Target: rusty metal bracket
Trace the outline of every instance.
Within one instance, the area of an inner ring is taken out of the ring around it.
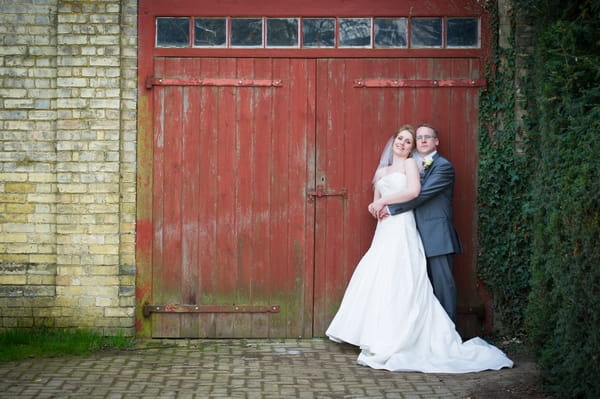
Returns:
[[[315,190],[307,190],[307,195],[310,201],[314,200],[314,198],[318,198],[330,196],[340,196],[343,198],[347,198],[347,189],[343,188],[339,190],[331,190],[327,189],[322,185],[317,185]]]
[[[283,80],[252,79],[222,78],[162,78],[150,76],[146,79],[146,88],[150,89],[154,86],[201,86],[224,87],[274,87],[278,88],[283,86]]]
[[[143,316],[148,317],[153,313],[279,313],[280,309],[280,305],[259,306],[261,305],[196,305],[174,304],[157,305],[155,304],[145,304],[143,307]]]
[[[355,79],[353,87],[358,88],[415,88],[458,87],[487,87],[487,83],[486,79],[482,79],[442,80],[413,80],[391,79]]]

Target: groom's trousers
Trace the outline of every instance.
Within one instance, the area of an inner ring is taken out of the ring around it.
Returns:
[[[427,268],[428,276],[432,284],[435,295],[453,322],[456,323],[456,287],[452,272],[453,266],[453,254],[427,257]]]

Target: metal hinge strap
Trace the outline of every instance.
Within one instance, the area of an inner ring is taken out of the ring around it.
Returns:
[[[474,79],[452,80],[412,80],[390,79],[356,79],[354,82],[354,87],[359,88],[424,88],[447,87],[487,87],[487,83],[486,79]]]
[[[278,88],[283,86],[282,80],[250,79],[224,78],[162,78],[150,76],[146,80],[146,88],[150,89],[154,86],[202,86],[225,87],[274,87]]]
[[[258,305],[196,305],[174,304],[157,305],[155,304],[145,304],[143,307],[143,313],[145,317],[149,317],[151,313],[278,313],[280,310],[280,305],[275,305],[264,306]]]

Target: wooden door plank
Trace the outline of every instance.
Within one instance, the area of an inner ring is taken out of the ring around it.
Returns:
[[[304,299],[305,295],[312,295],[312,280],[306,280],[306,268],[312,269],[311,249],[306,246],[312,242],[307,240],[306,233],[307,220],[313,221],[313,209],[307,209],[306,193],[308,180],[312,175],[309,168],[313,161],[312,154],[309,150],[310,144],[314,138],[314,129],[310,116],[314,114],[314,106],[310,97],[313,91],[314,61],[310,60],[291,60],[289,66],[289,108],[288,112],[289,124],[288,158],[290,163],[288,180],[295,183],[288,192],[288,219],[287,270],[288,292],[292,294],[287,300],[288,304],[293,312],[288,313],[286,336],[294,337],[307,336],[312,336],[311,324],[305,320],[303,306],[307,303]]]
[[[217,201],[219,180],[217,163],[219,146],[218,139],[218,119],[214,117],[218,112],[219,88],[211,87],[201,89],[199,112],[199,139],[201,150],[199,161],[200,177],[198,197],[196,199],[199,210],[199,233],[198,242],[199,262],[197,266],[198,270],[198,303],[204,305],[213,305],[218,304],[215,295],[217,291],[217,270],[215,266],[217,258]],[[199,337],[214,337],[216,333],[215,315],[211,313],[197,315],[198,321]],[[218,75],[219,65],[216,59],[202,59],[194,61],[199,65],[199,76],[211,76]]]
[[[200,129],[201,123],[199,110],[201,90],[195,87],[184,87],[183,91],[182,106],[183,117],[182,128],[183,139],[182,144],[182,184],[181,188],[182,214],[182,273],[180,304],[198,304],[199,260],[199,249],[198,245],[200,208],[197,201],[200,195],[200,160],[202,155],[200,145]],[[196,315],[183,313],[180,317],[181,321],[181,337],[198,337],[200,333]],[[186,62],[181,66],[186,76],[197,76],[199,72],[199,66],[197,62]]]
[[[163,261],[156,273],[156,281],[161,303],[180,303],[181,265],[182,225],[181,201],[182,137],[180,133],[182,128],[182,106],[183,100],[182,89],[177,87],[171,87],[164,90],[165,106],[165,111],[168,116],[164,118],[164,139],[163,165],[162,175],[164,179],[162,183],[162,210],[164,219],[160,234],[162,242],[163,255]],[[162,323],[160,335],[168,337],[176,337],[180,335],[180,315],[170,314],[165,314],[160,316]],[[177,61],[166,59],[165,64],[165,70],[176,69],[180,66]]]
[[[317,119],[317,163],[316,184],[335,190],[343,188],[344,179],[334,171],[343,164],[344,142],[344,133],[347,126],[344,116],[346,96],[351,95],[347,90],[352,90],[351,86],[345,87],[347,80],[344,61],[324,60],[318,63],[322,69],[318,70]],[[315,286],[315,300],[319,302],[320,311],[315,312],[315,335],[319,336],[323,334],[338,306],[344,287],[338,276],[344,276],[343,247],[345,232],[342,228],[343,212],[342,198],[338,197],[316,199],[316,238],[316,243]]]
[[[280,150],[272,147],[272,141],[273,127],[271,121],[273,117],[272,112],[274,89],[260,89],[253,92],[253,108],[258,111],[252,121],[253,143],[251,206],[255,210],[251,226],[251,235],[253,239],[253,250],[255,255],[252,261],[252,278],[250,290],[250,303],[257,305],[270,305],[272,289],[271,269],[274,265],[270,257],[272,239],[270,221],[270,182],[273,169],[272,152]],[[270,314],[253,314],[250,324],[252,337],[269,337],[269,326]],[[271,59],[255,59],[253,75],[256,79],[273,79]]]
[[[289,245],[287,232],[289,201],[289,187],[286,182],[290,181],[290,169],[289,148],[291,138],[289,121],[288,117],[290,96],[292,92],[289,84],[284,84],[283,87],[274,92],[275,97],[272,109],[272,121],[274,130],[272,135],[273,161],[272,184],[270,188],[271,205],[270,212],[270,229],[273,241],[270,252],[271,268],[271,277],[276,284],[273,288],[272,300],[281,304],[281,312],[270,319],[270,335],[275,336],[286,336],[288,318],[291,310],[287,303],[288,299],[282,296],[281,291],[286,288],[288,276],[287,254]],[[273,76],[289,76],[290,70],[288,58],[279,60],[273,60]]]
[[[217,282],[216,303],[231,304],[235,301],[234,295],[238,278],[238,272],[235,251],[238,238],[236,227],[236,193],[238,189],[235,176],[239,165],[236,161],[236,142],[238,133],[235,122],[237,117],[238,109],[236,99],[236,89],[231,87],[221,87],[219,91],[218,104],[218,150],[217,169],[218,179],[217,190],[218,194],[216,211],[217,231],[216,239],[217,247],[217,254],[215,268],[217,272]],[[233,314],[220,314],[216,319],[216,336],[225,338],[233,335]],[[236,74],[236,60],[228,59],[221,59],[219,67],[219,75],[224,78],[234,78]]]
[[[164,125],[165,111],[165,90],[154,90],[154,101],[156,108],[154,115],[153,144],[153,175],[152,194],[153,198],[152,207],[152,220],[153,226],[152,249],[152,294],[150,299],[154,304],[162,300],[158,279],[160,272],[164,267],[164,252],[162,235],[164,224],[163,206],[164,202],[163,194],[164,190],[164,151],[165,129]],[[157,314],[152,315],[152,336],[160,336],[162,329],[162,322],[163,318]],[[158,59],[154,68],[158,71],[164,70],[164,59]]]
[[[303,111],[293,118],[298,125],[298,138],[293,141],[291,154],[297,167],[291,169],[291,178],[303,184],[295,186],[295,195],[298,199],[297,205],[292,208],[295,214],[297,222],[290,225],[290,235],[293,245],[292,252],[298,280],[303,282],[304,286],[302,291],[297,291],[305,298],[298,303],[301,314],[301,321],[298,330],[298,336],[307,337],[314,337],[314,291],[315,217],[315,203],[308,201],[306,193],[316,180],[315,168],[316,150],[316,99],[317,95],[316,76],[316,61],[312,59],[305,59],[302,65],[302,73],[304,74],[303,85],[298,89],[298,93],[305,93],[305,99],[300,95],[296,95],[293,100],[303,105],[296,106]]]
[[[236,304],[250,304],[250,289],[253,279],[252,271],[254,259],[253,255],[254,247],[254,238],[252,234],[253,216],[255,211],[252,202],[253,181],[255,141],[254,140],[253,121],[259,111],[254,108],[254,93],[257,88],[236,88],[235,93],[237,104],[235,120],[236,134],[236,140],[234,149],[237,166],[235,172],[236,188],[235,197],[236,243],[235,262],[234,266],[238,271],[236,276],[234,300]],[[251,336],[251,315],[246,313],[233,314],[232,321],[233,326],[232,337],[238,337]],[[254,74],[253,59],[238,59],[236,64],[236,79],[252,79]]]

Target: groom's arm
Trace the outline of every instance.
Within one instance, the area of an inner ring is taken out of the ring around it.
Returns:
[[[401,203],[387,205],[390,215],[396,215],[413,209],[435,197],[452,185],[454,184],[454,168],[450,162],[440,162],[437,164],[432,166],[432,170],[423,183],[419,195],[413,200]]]

